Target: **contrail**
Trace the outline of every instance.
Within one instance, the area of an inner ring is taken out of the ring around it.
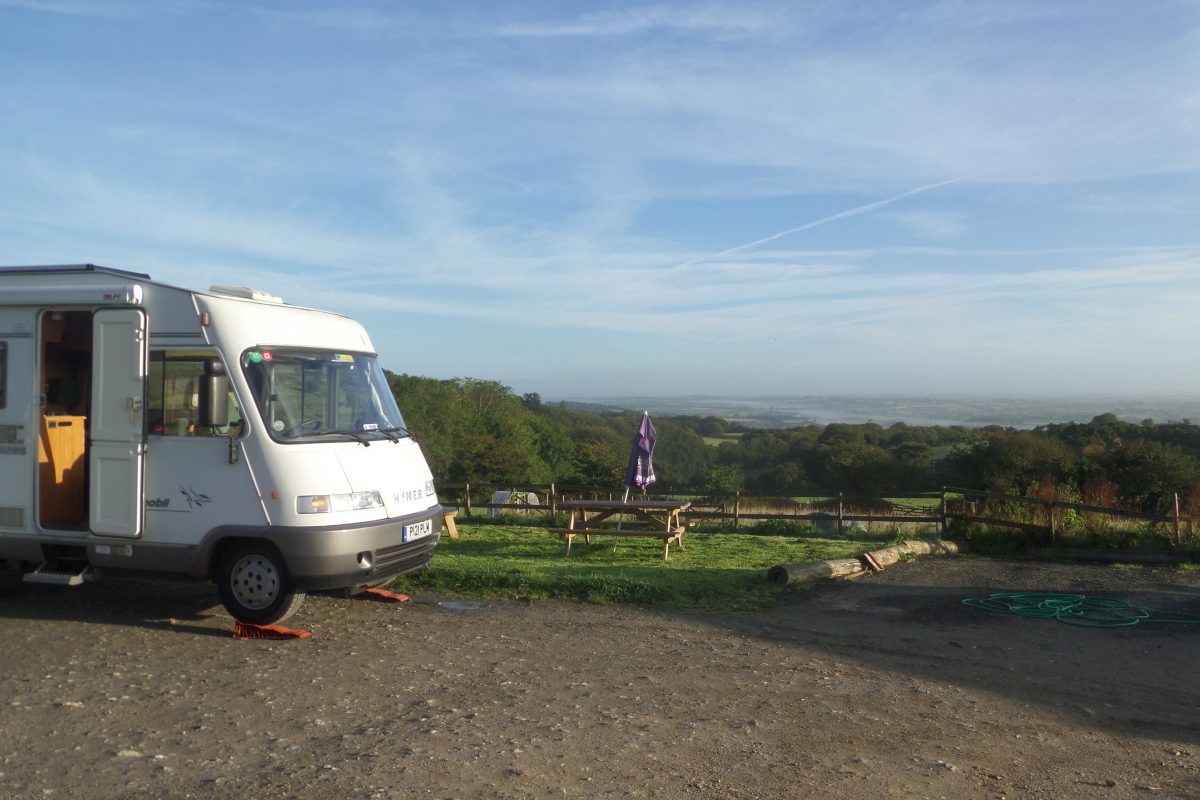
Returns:
[[[917,187],[883,199],[836,213],[799,226],[787,229],[759,239],[681,263],[675,269],[683,268],[731,254],[740,251],[756,247],[763,244],[798,232],[806,231],[833,221],[860,215],[889,205],[901,199],[966,180],[970,176],[964,176]]]

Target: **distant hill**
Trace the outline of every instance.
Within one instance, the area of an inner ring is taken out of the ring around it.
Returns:
[[[600,414],[611,413],[619,413],[625,411],[632,411],[633,407],[628,405],[603,403],[569,400],[561,401],[562,406],[574,410]]]
[[[782,428],[843,422],[852,423],[874,422],[886,426],[898,422],[915,425],[983,427],[995,425],[1021,429],[1062,422],[1085,422],[1102,413],[1112,413],[1127,422],[1200,420],[1200,399],[1186,398],[1153,399],[1113,397],[1074,398],[1015,398],[866,396],[771,396],[729,397],[700,395],[680,397],[641,396],[563,399],[570,407],[599,413],[626,410],[675,415],[714,416],[756,428]]]

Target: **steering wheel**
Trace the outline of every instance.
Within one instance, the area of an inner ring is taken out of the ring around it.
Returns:
[[[307,432],[314,432],[320,429],[324,421],[320,418],[308,418],[282,431],[280,435],[286,438],[293,438]]]

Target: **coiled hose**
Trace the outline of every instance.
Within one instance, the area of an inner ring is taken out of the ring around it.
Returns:
[[[1052,618],[1064,623],[1081,626],[1101,628],[1130,626],[1145,622],[1180,623],[1200,623],[1200,616],[1156,611],[1135,606],[1125,601],[1113,598],[1050,592],[1013,592],[992,594],[984,598],[966,598],[962,602],[966,605],[990,611],[1030,618]]]

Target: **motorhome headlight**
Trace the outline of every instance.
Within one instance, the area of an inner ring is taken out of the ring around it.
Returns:
[[[382,494],[378,491],[364,491],[354,493],[349,495],[351,508],[354,510],[364,510],[383,506]]]
[[[297,512],[301,514],[328,513],[330,510],[330,495],[314,495],[312,496],[301,496],[297,498]]]
[[[304,514],[311,514],[363,510],[384,506],[380,491],[364,491],[344,494],[301,496],[297,497],[297,513]]]

